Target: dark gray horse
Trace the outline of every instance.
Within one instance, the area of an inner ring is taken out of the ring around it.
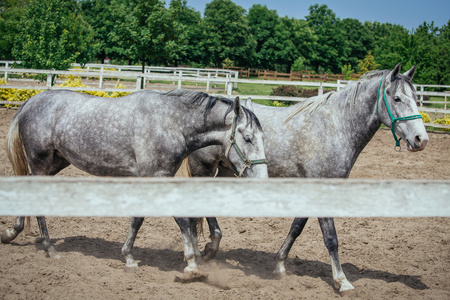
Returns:
[[[398,146],[400,145],[398,135],[405,141],[407,149],[411,151],[422,151],[427,143],[428,137],[416,105],[416,94],[411,81],[415,71],[415,66],[404,74],[400,74],[400,63],[391,71],[379,71],[370,73],[358,81],[335,93],[311,98],[306,101],[287,108],[278,108],[259,105],[252,105],[265,131],[265,150],[268,162],[269,176],[274,177],[343,178],[347,178],[358,156],[382,124],[390,127]],[[189,154],[189,165],[192,176],[213,176],[218,168],[218,176],[231,176],[226,161],[217,147],[207,147]],[[342,292],[353,289],[342,270],[338,254],[338,243],[333,218],[319,218],[324,241],[330,255],[333,277],[336,288]],[[284,262],[295,240],[303,230],[308,218],[295,218],[289,233],[276,257],[277,263],[275,273],[285,274]],[[205,249],[205,257],[209,258],[214,256],[218,249],[221,236],[221,231],[215,218],[207,218],[209,224],[212,240]]]
[[[8,154],[16,175],[54,175],[71,164],[80,169],[94,175],[105,176],[172,177],[189,153],[205,146],[216,145],[227,153],[227,159],[244,176],[268,178],[263,143],[263,135],[260,124],[255,115],[249,109],[241,107],[238,97],[234,101],[209,96],[204,93],[182,90],[176,90],[163,94],[150,91],[140,91],[121,98],[109,99],[66,90],[43,92],[29,99],[16,114],[11,122],[8,137]],[[175,218],[182,232],[186,260],[188,264],[186,271],[196,270],[196,257],[201,253],[195,253],[193,243],[197,244],[197,240],[192,240],[195,224],[191,224],[188,218]],[[137,267],[131,252],[135,238],[144,218],[133,218],[127,238],[122,250],[127,267]],[[50,257],[59,257],[50,241],[44,217],[37,217],[39,227],[45,249]],[[24,228],[24,217],[17,217],[13,229],[6,230],[1,237],[2,243],[10,243]]]

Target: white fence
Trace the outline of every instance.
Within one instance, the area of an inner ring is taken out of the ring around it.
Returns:
[[[178,216],[279,217],[431,217],[435,216],[450,217],[450,181],[400,180],[311,179],[287,178],[255,179],[216,178],[114,178],[92,177],[84,178],[23,176],[0,178],[0,215],[17,216],[32,215],[65,216]]]

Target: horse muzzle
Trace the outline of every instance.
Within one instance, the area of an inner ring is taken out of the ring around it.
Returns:
[[[416,135],[413,140],[413,141],[408,140],[410,139],[405,139],[408,152],[409,151],[414,152],[423,151],[426,146],[428,142],[429,138],[427,134],[423,135]]]

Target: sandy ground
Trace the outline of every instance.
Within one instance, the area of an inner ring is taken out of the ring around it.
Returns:
[[[274,218],[219,218],[224,236],[216,259],[202,265],[200,270],[209,276],[205,282],[179,283],[174,279],[181,275],[185,266],[179,230],[172,218],[146,218],[137,239],[134,252],[140,267],[136,273],[126,273],[120,252],[129,224],[129,218],[68,218],[48,217],[47,221],[51,238],[62,257],[59,261],[47,258],[40,243],[35,240],[38,235],[36,220],[32,220],[32,236],[20,235],[11,245],[0,244],[0,299],[244,299],[338,299],[342,297],[333,287],[330,263],[317,220],[311,219],[293,247],[286,263],[287,276],[281,279],[274,279],[271,274],[275,265],[274,257],[288,231],[292,219]],[[355,287],[354,298],[365,299],[450,299],[450,218],[339,218],[335,220],[340,243],[340,256],[346,276]],[[397,179],[450,179],[450,134],[430,133],[430,142],[422,153],[394,152],[394,141],[389,130],[380,130],[362,153],[351,174],[351,178]],[[15,110],[0,108],[0,140],[4,141],[8,124]],[[0,150],[0,176],[11,176],[12,172],[4,152]],[[13,217],[0,217],[0,232],[12,226]],[[68,168],[60,176],[87,176],[79,170]],[[206,235],[200,239],[201,250],[209,240]]]

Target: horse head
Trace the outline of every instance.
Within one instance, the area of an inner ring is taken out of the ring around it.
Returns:
[[[249,177],[266,178],[268,177],[267,162],[265,158],[263,134],[262,128],[258,120],[252,110],[249,108],[242,107],[239,100],[239,97],[236,97],[233,104],[233,109],[235,114],[230,134],[230,143],[226,151],[226,155],[234,170],[236,177],[246,176]]]
[[[424,149],[429,139],[416,103],[417,97],[412,81],[416,69],[416,65],[403,74],[400,73],[401,63],[399,63],[386,77],[381,80],[377,95],[377,108],[378,116],[383,124],[390,128],[396,141],[396,147],[400,147],[400,140],[403,139],[406,144],[407,150],[415,152],[420,151]],[[400,139],[396,136],[396,132],[400,137]]]

